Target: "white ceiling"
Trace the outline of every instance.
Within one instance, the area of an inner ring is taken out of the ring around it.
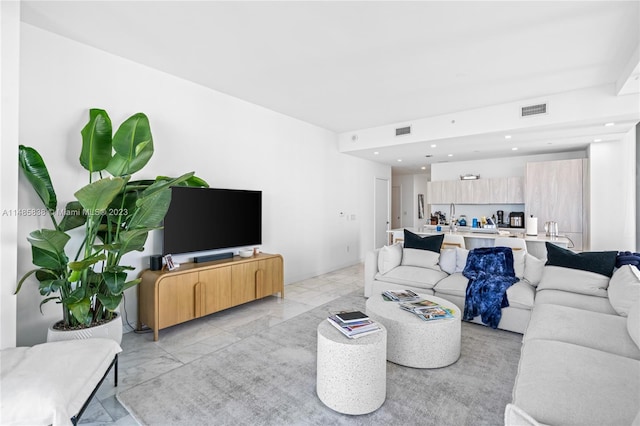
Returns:
[[[390,1],[245,2],[193,1],[22,1],[22,21],[61,35],[339,133],[439,115],[606,84],[619,84],[625,93],[639,92],[638,66],[627,69],[640,44],[640,1],[581,1],[529,2],[517,1],[482,2]],[[549,152],[549,145],[531,128],[529,148],[533,152]],[[584,127],[562,130],[562,137],[569,141],[589,131]],[[460,150],[470,152],[480,139],[460,140]],[[403,148],[424,160],[425,145]],[[394,165],[399,153],[385,151],[389,159],[377,159]],[[585,138],[563,148],[585,149]],[[618,132],[626,132],[633,123],[630,119]]]

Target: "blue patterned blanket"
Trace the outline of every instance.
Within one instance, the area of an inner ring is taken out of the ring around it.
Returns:
[[[513,253],[511,248],[505,247],[485,247],[473,249],[469,253],[463,275],[469,279],[466,291],[465,305],[463,317],[466,320],[471,320],[480,314],[483,323],[493,328],[497,328],[501,318],[501,308],[509,306],[506,290],[519,280],[515,275],[513,264]]]

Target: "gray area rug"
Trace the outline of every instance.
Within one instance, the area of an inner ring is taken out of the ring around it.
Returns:
[[[365,300],[359,291],[335,300],[231,345],[119,394],[118,399],[140,423],[151,425],[322,425],[334,424],[365,425],[503,425],[504,406],[510,402],[520,354],[522,335],[463,322],[461,356],[455,364],[441,369],[414,369],[387,362],[387,398],[382,407],[373,413],[360,416],[343,415],[326,407],[316,396],[316,330],[319,323],[326,320],[328,311],[356,308],[364,310]]]

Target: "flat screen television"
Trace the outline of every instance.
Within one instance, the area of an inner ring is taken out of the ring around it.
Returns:
[[[262,191],[207,188],[173,187],[171,203],[164,220],[163,254],[178,254],[236,247],[258,245],[262,243]]]

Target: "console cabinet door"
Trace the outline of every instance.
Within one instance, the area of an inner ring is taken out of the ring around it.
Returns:
[[[282,291],[283,283],[283,277],[282,258],[272,258],[270,259],[262,260],[258,262],[258,269],[256,279],[256,298],[261,298]]]
[[[201,300],[201,315],[206,315],[226,309],[232,306],[231,295],[232,282],[231,279],[231,268],[227,267],[222,267],[199,272],[199,279],[202,287]]]
[[[259,262],[247,262],[241,264],[235,265],[231,267],[232,294],[231,299],[232,306],[234,306],[248,302],[256,299],[256,274]]]
[[[158,310],[163,314],[159,316],[158,325],[160,329],[184,322],[196,318],[196,305],[198,298],[198,284],[199,274],[196,272],[165,277],[159,284],[158,291]]]

